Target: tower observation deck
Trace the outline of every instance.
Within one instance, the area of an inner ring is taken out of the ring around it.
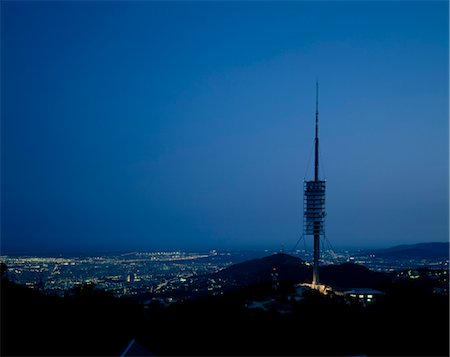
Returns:
[[[319,180],[319,148],[318,125],[318,118],[319,114],[318,107],[318,82],[316,82],[316,102],[315,125],[315,145],[314,176],[314,180],[304,181],[304,235],[312,235],[314,238],[314,249],[313,274],[312,285],[319,285],[319,272],[320,250],[320,237],[325,235],[324,225],[326,213],[325,210],[325,190],[326,184],[325,180]]]

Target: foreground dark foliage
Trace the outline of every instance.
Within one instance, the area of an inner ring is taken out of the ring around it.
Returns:
[[[74,292],[73,296],[63,298],[44,295],[40,293],[4,280],[1,285],[1,356],[14,355],[53,355],[57,356],[70,355],[117,355],[128,343],[137,332],[142,314],[142,310],[140,306],[131,302],[117,299],[106,293],[87,286]]]
[[[336,297],[330,298],[311,291],[304,300],[297,302],[288,302],[285,296],[293,291],[292,282],[284,282],[277,293],[273,294],[269,284],[256,285],[223,295],[178,303],[165,307],[153,304],[146,308],[132,301],[115,298],[90,286],[85,286],[62,298],[48,296],[2,279],[1,288],[1,355],[120,355],[131,339],[135,338],[140,344],[157,355],[356,355],[449,356],[449,316],[448,297],[434,294],[426,284],[412,283],[390,283],[385,285],[386,296],[375,304],[365,307],[358,304],[348,304]],[[266,311],[259,309],[249,309],[244,306],[250,299],[274,298],[277,303],[290,308],[291,313],[280,313],[276,308]]]
[[[149,313],[149,323],[140,337],[145,344],[153,349],[154,353],[164,355],[327,355],[331,356],[344,355],[430,356],[435,355],[448,356],[449,348],[449,321],[448,298],[431,294],[424,287],[392,285],[387,287],[390,291],[384,299],[373,305],[364,307],[357,303],[348,305],[337,297],[331,298],[312,292],[305,300],[292,304],[292,313],[280,313],[276,311],[250,310],[243,306],[250,291],[242,291],[224,296],[177,304],[164,309],[156,309]],[[269,291],[269,286],[260,286],[261,291]],[[255,294],[257,290],[254,286],[250,294]],[[282,296],[277,300],[284,302]]]

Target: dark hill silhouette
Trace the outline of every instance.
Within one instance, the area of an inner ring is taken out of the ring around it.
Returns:
[[[376,288],[390,280],[388,274],[373,271],[361,265],[350,263],[345,263],[338,265],[333,265],[323,266],[319,268],[320,278],[322,283],[336,287],[351,288],[363,287],[376,289]]]
[[[356,304],[348,304],[343,300],[335,296],[326,296],[318,293],[304,294],[303,300],[291,303],[291,313],[279,313],[276,308],[267,310],[246,308],[249,299],[257,299],[251,289],[243,289],[201,299],[188,300],[168,306],[159,313],[156,311],[149,314],[149,327],[142,339],[157,355],[176,355],[271,356],[348,356],[361,355],[394,356],[426,356],[448,355],[448,297],[436,295],[422,288],[415,280],[405,286],[394,283],[390,285],[385,297],[374,304],[366,307]],[[270,297],[282,304],[289,304],[279,289],[275,294],[268,286],[266,299]],[[366,275],[367,270],[351,264],[340,266],[334,266],[329,269],[354,270]],[[255,264],[263,264],[267,260],[263,259]],[[418,337],[411,339],[411,333]]]
[[[308,265],[301,259],[284,253],[278,253],[273,255],[236,264],[211,275],[210,276],[214,278],[220,278],[230,284],[235,288],[240,288],[251,285],[270,282],[272,279],[271,273],[275,267],[280,281],[311,282],[312,272],[312,267]],[[321,266],[319,270],[321,282],[328,285],[342,287],[360,287],[377,288],[381,284],[389,280],[389,276],[383,273],[375,272],[361,265],[350,263],[346,263],[339,265],[335,265]]]
[[[409,245],[400,245],[385,249],[373,250],[372,253],[379,257],[383,257],[395,259],[409,258],[422,259],[444,258],[448,259],[449,255],[449,242],[432,242],[430,243],[421,243]]]
[[[4,277],[1,282],[1,355],[37,356],[92,355],[119,355],[129,343],[134,336],[142,320],[142,307],[130,301],[116,298],[104,291],[95,289],[92,285],[83,286],[75,290],[71,296],[59,297],[46,295],[38,291],[11,282]]]
[[[284,253],[278,253],[258,259],[254,259],[233,265],[218,272],[212,275],[220,278],[234,281],[237,285],[242,286],[267,282],[272,280],[271,274],[275,268],[278,274],[278,278],[280,281],[285,280],[291,280],[306,279],[311,271],[310,267],[306,265],[304,261],[300,259]]]
[[[290,303],[291,313],[281,313],[274,310],[250,309],[245,306],[251,297],[245,289],[208,297],[183,301],[165,307],[157,304],[144,307],[97,290],[91,285],[84,286],[63,298],[48,296],[10,282],[2,275],[1,288],[1,355],[62,356],[119,356],[133,339],[157,356],[268,355],[286,356],[301,355],[321,355],[344,356],[360,355],[447,356],[449,350],[448,297],[432,293],[422,282],[411,280],[389,283],[385,298],[367,307],[346,303],[340,299],[319,294],[307,294],[303,300]],[[297,267],[297,258],[282,255],[267,257],[255,262],[228,268],[236,277],[243,266],[255,272],[268,271],[266,267],[278,262],[280,268]],[[331,280],[347,272],[363,278],[371,273],[368,269],[352,264],[322,267],[322,279],[327,279],[327,268],[331,273]],[[288,303],[280,290],[274,298],[282,304]]]

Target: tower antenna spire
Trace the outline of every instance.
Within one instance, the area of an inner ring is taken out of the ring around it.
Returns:
[[[316,81],[316,103],[315,124],[315,172],[315,178],[314,176],[315,182],[319,180],[319,148],[318,127],[318,119],[319,115],[318,104],[318,98],[319,90],[318,81]]]
[[[325,181],[319,179],[319,147],[318,124],[319,115],[318,104],[318,89],[319,91],[318,81],[316,81],[316,102],[315,125],[315,157],[314,180],[304,182],[304,235],[313,235],[314,239],[313,276],[312,285],[316,287],[320,286],[319,279],[320,244],[320,236],[324,234],[325,204]]]

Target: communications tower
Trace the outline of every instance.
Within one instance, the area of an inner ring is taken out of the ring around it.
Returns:
[[[319,286],[319,271],[320,249],[320,237],[325,235],[324,222],[326,213],[325,210],[325,180],[319,180],[319,147],[318,124],[319,111],[318,110],[318,82],[316,82],[316,101],[315,124],[315,135],[314,150],[315,154],[314,167],[314,180],[304,181],[304,235],[312,235],[314,238],[314,250],[313,273],[312,286]]]

